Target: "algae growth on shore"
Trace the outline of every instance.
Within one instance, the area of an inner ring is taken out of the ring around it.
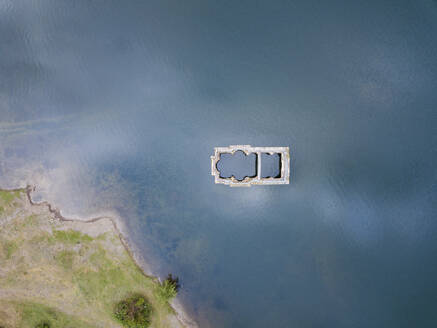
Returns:
[[[20,327],[26,328],[45,327],[75,327],[183,327],[169,303],[170,297],[175,293],[168,293],[168,284],[161,284],[156,278],[146,276],[136,264],[123,244],[115,227],[110,219],[101,219],[94,222],[64,221],[58,220],[45,204],[31,205],[24,188],[12,191],[0,191],[0,327],[5,328]],[[124,318],[123,305],[126,300],[136,299],[137,309],[142,309],[146,316],[141,325]]]

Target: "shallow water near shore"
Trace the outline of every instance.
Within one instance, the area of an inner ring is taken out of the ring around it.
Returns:
[[[182,288],[179,299],[201,327],[405,327],[409,326],[432,327],[437,323],[435,308],[437,261],[436,219],[437,101],[437,3],[425,1],[369,2],[361,5],[338,1],[323,4],[307,1],[290,4],[241,2],[220,4],[211,1],[174,3],[160,1],[115,3],[49,1],[25,3],[4,1],[0,6],[0,40],[3,51],[0,62],[0,187],[8,188],[36,184],[35,201],[46,200],[61,209],[64,216],[90,217],[110,212],[122,218],[130,241],[154,273],[162,277],[171,272],[180,277]],[[215,147],[237,144],[291,147],[291,185],[236,188],[213,184],[209,158]]]

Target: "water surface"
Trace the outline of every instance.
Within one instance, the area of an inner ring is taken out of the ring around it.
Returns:
[[[437,248],[436,197],[437,123],[437,5],[435,1],[332,1],[324,3],[313,1],[224,1],[124,1],[4,1],[0,2],[0,184],[6,188],[29,183],[38,185],[37,198],[50,200],[67,215],[88,216],[106,211],[122,216],[135,248],[151,265],[153,273],[163,276],[170,272],[179,276],[183,285],[180,298],[202,327],[436,327],[437,323],[436,300]],[[289,146],[291,150],[291,185],[233,188],[214,184],[209,168],[213,147],[247,143],[256,146]]]

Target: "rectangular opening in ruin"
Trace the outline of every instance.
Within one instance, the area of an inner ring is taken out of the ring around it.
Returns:
[[[261,178],[279,178],[281,174],[281,154],[276,153],[272,154],[265,153],[261,153],[262,167]]]

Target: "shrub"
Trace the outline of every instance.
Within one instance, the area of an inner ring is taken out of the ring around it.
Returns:
[[[172,274],[169,274],[165,280],[160,284],[155,293],[157,297],[161,302],[165,303],[176,296],[179,289],[180,288],[178,276],[173,278]]]
[[[177,276],[173,278],[172,274],[170,273],[169,273],[165,281],[168,281],[168,283],[173,285],[176,291],[177,292],[178,292],[180,288],[179,279]]]
[[[116,304],[114,312],[115,317],[123,326],[131,328],[144,328],[149,327],[151,320],[152,308],[150,304],[143,295],[134,295],[123,300]]]

